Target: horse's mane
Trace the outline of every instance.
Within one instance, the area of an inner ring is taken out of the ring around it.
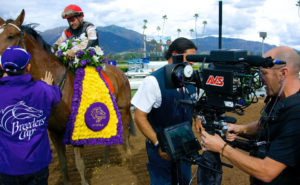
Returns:
[[[36,40],[42,48],[43,48],[50,54],[52,54],[51,49],[51,47],[42,37],[34,28],[35,25],[33,24],[28,24],[26,25],[22,25],[21,28],[23,30],[28,34],[31,38]]]

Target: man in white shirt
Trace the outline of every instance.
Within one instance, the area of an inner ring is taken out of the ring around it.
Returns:
[[[192,122],[192,117],[194,110],[190,107],[185,106],[178,102],[181,99],[186,99],[190,97],[186,94],[182,95],[175,89],[165,89],[165,77],[164,73],[165,67],[162,67],[149,76],[145,78],[133,98],[131,102],[136,108],[135,115],[135,121],[139,128],[146,138],[146,147],[149,161],[147,165],[151,180],[151,184],[160,184],[165,185],[170,184],[188,184],[191,177],[191,165],[184,162],[176,162],[170,161],[168,154],[162,151],[159,145],[156,133],[169,126],[175,125],[187,121]],[[196,47],[193,42],[185,38],[179,38],[174,40],[165,54],[165,57],[168,61],[168,65],[173,63],[172,55],[182,54],[185,62],[187,62],[185,58],[188,55],[195,54],[197,48]],[[193,96],[195,96],[196,91],[194,86],[188,86],[186,90]],[[199,133],[200,121],[196,120],[196,129]]]

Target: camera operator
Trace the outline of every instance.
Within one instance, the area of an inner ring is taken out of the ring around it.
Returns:
[[[188,94],[195,96],[196,92],[195,87],[191,85],[187,86],[187,88],[182,90],[174,89],[165,89],[165,67],[162,67],[145,78],[133,98],[131,102],[136,108],[134,119],[140,130],[146,138],[146,148],[149,161],[147,165],[150,177],[151,184],[157,185],[178,184],[182,185],[188,184],[191,178],[191,165],[185,162],[176,162],[170,161],[168,154],[162,151],[157,138],[157,132],[161,131],[166,127],[178,124],[187,121],[192,122],[193,108],[182,104],[178,101],[180,100],[189,98]],[[178,54],[184,55],[184,61],[186,62],[185,55],[195,54],[197,48],[192,41],[181,37],[173,41],[165,54],[165,58],[167,59],[169,64],[173,63],[172,56]],[[196,123],[196,128],[198,132],[201,125],[199,119]]]
[[[223,156],[230,160],[233,164],[250,175],[251,185],[271,184],[274,185],[293,185],[300,184],[300,104],[300,86],[299,79],[300,57],[294,50],[288,47],[282,46],[273,49],[266,53],[264,57],[270,56],[274,59],[286,61],[286,64],[275,65],[270,68],[261,68],[261,73],[265,86],[266,92],[270,100],[266,105],[262,114],[260,121],[244,125],[237,125],[229,124],[229,129],[231,133],[227,133],[227,140],[233,140],[237,134],[255,135],[257,143],[261,143],[254,151],[250,151],[250,156],[247,155],[231,147],[217,135],[210,135],[204,130],[201,131],[202,146],[204,150],[218,152]]]

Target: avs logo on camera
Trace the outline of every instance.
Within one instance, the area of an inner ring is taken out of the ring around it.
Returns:
[[[206,85],[210,85],[214,86],[223,87],[224,85],[224,78],[223,76],[219,76],[213,77],[215,76],[211,75],[207,78]]]

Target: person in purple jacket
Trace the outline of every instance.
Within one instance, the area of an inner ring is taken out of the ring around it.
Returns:
[[[40,80],[34,81],[32,77],[29,73],[30,67],[29,63],[31,56],[27,51],[17,46],[13,46],[6,49],[3,53],[1,59],[1,67],[4,71],[4,75],[0,80],[0,95],[1,99],[0,104],[0,185],[47,185],[49,173],[48,167],[52,159],[51,152],[47,130],[49,116],[52,108],[56,104],[60,101],[62,95],[60,90],[57,86],[52,85],[53,81],[51,72],[46,72],[45,77]]]

